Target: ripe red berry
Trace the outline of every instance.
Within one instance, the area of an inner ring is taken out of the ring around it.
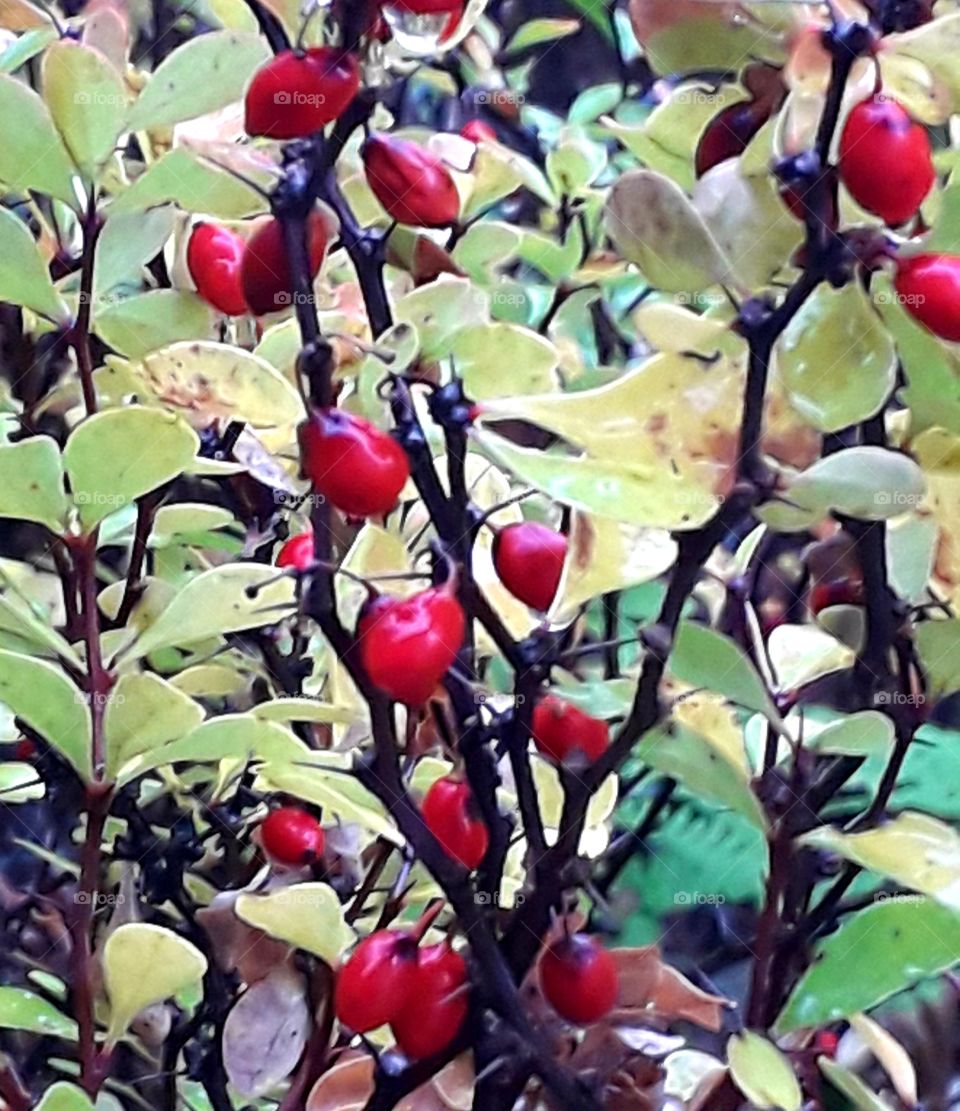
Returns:
[[[534,709],[532,721],[532,732],[534,741],[539,751],[559,763],[563,763],[578,755],[587,762],[594,762],[604,753],[609,744],[609,728],[606,722],[591,716],[570,703],[552,695],[547,695],[539,701]]]
[[[707,171],[724,161],[742,154],[769,114],[766,110],[761,110],[751,101],[729,105],[720,111],[711,121],[700,137],[695,154],[695,170],[697,177],[703,176]]]
[[[15,743],[14,752],[14,757],[17,761],[26,762],[32,761],[37,756],[37,749],[34,742],[28,738],[22,737]]]
[[[478,145],[481,141],[496,141],[498,137],[495,129],[488,123],[479,119],[474,119],[469,121],[460,129],[460,136]]]
[[[246,244],[241,266],[241,279],[244,298],[251,312],[260,315],[276,312],[290,306],[292,302],[291,279],[282,224],[274,218],[265,219]],[[317,209],[309,216],[307,237],[311,279],[318,273],[333,231],[330,220],[322,210]]]
[[[443,942],[421,950],[411,988],[406,1003],[390,1021],[397,1045],[406,1056],[412,1059],[421,1059],[443,1051],[456,1036],[466,1017],[468,1006],[468,976],[466,963],[460,955]]]
[[[489,836],[487,828],[480,816],[474,796],[467,783],[450,777],[443,777],[434,782],[423,799],[421,810],[425,823],[449,855],[471,870],[479,866],[485,855],[489,844]]]
[[[321,856],[324,848],[324,833],[317,819],[306,811],[294,806],[285,806],[272,811],[260,826],[261,845],[268,856],[279,863],[289,865],[300,865],[309,863]]]
[[[303,51],[289,50],[281,52],[259,69],[252,79],[245,98],[245,129],[247,134],[282,139],[307,137],[341,115],[353,99],[360,87],[360,72],[357,58],[350,53],[323,45]]]
[[[443,162],[432,152],[414,142],[388,135],[373,135],[366,142],[361,151],[367,181],[372,191],[388,214],[399,223],[425,227],[443,227],[455,222],[459,214],[460,202],[455,182]]]
[[[960,342],[960,255],[929,253],[898,259],[894,282],[895,289],[906,312],[940,338],[953,342]]]
[[[863,584],[846,578],[818,581],[810,591],[810,608],[814,614],[818,614],[827,607],[844,604],[849,605],[863,605]]]
[[[394,438],[364,419],[339,409],[333,408],[315,412],[301,429],[303,471],[315,490],[348,516],[365,517],[386,514],[394,508],[410,473],[406,454]]]
[[[408,1003],[412,994],[418,959],[417,943],[408,933],[394,930],[379,930],[361,941],[342,967],[337,978],[334,999],[335,1014],[342,1024],[356,1033],[365,1033],[392,1021]]]
[[[434,587],[405,598],[382,595],[365,606],[357,626],[361,663],[371,682],[394,700],[410,705],[421,705],[430,697],[453,662],[464,638],[466,622],[461,606],[447,587]]]
[[[277,556],[276,565],[281,568],[293,568],[299,571],[304,571],[310,568],[315,558],[315,548],[312,530],[308,530],[287,540],[282,546]]]
[[[213,223],[197,223],[191,231],[186,254],[187,267],[200,297],[222,313],[232,316],[243,315],[247,310],[240,279],[240,270],[245,248],[244,240],[234,232]]]
[[[593,938],[580,933],[557,941],[545,951],[540,962],[540,981],[544,996],[558,1014],[571,1023],[582,1025],[594,1023],[608,1014],[616,1002],[619,986],[617,966],[613,957]]]
[[[528,521],[508,525],[497,532],[493,547],[494,566],[500,579],[512,594],[527,605],[542,611],[548,610],[556,595],[560,582],[567,552],[567,538],[562,534],[538,522]]]
[[[858,103],[850,113],[841,134],[838,163],[841,180],[858,204],[890,225],[902,224],[914,216],[933,185],[936,177],[928,134],[922,126],[914,122],[899,103],[880,94]]]
[[[819,1054],[825,1055],[832,1058],[836,1055],[840,1040],[840,1036],[836,1032],[829,1030],[821,1030],[815,1034],[813,1049]]]

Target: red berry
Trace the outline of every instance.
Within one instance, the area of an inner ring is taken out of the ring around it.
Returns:
[[[34,759],[37,754],[36,746],[33,741],[27,738],[20,738],[16,743],[14,749],[14,758],[19,761],[24,762],[28,762]]]
[[[810,608],[814,614],[818,614],[826,607],[844,604],[851,605],[863,605],[863,588],[862,583],[848,579],[834,579],[817,582],[813,587],[810,594]]]
[[[894,282],[895,289],[906,312],[941,339],[960,343],[960,256],[954,255],[929,253],[898,259]]]
[[[857,203],[866,210],[881,217],[888,225],[899,225],[913,217],[932,187],[936,177],[928,134],[922,126],[914,122],[900,103],[880,95],[876,95],[855,105],[848,117],[840,138],[838,163],[841,180]]]
[[[406,932],[381,929],[362,940],[342,967],[337,978],[334,999],[335,1014],[342,1024],[356,1033],[365,1033],[392,1021],[411,998],[418,957],[417,942]]]
[[[445,1049],[456,1036],[466,1017],[468,1006],[468,978],[466,962],[446,942],[421,949],[411,989],[405,1004],[390,1021],[397,1045],[408,1058],[417,1059],[428,1057]]]
[[[315,548],[312,530],[308,530],[287,540],[282,546],[277,557],[276,565],[281,568],[291,567],[299,571],[309,570],[315,559]]]
[[[489,844],[489,836],[487,828],[479,814],[475,799],[468,783],[445,776],[434,782],[422,802],[421,809],[425,823],[449,855],[471,870],[479,866],[485,855]]]
[[[595,939],[582,934],[577,934],[560,940],[549,947],[540,960],[540,981],[544,996],[558,1014],[569,1022],[580,1025],[592,1024],[608,1014],[616,1002],[619,986],[617,966],[613,957]]]
[[[198,223],[193,228],[188,242],[186,258],[188,270],[201,298],[224,314],[234,316],[243,315],[247,310],[240,279],[240,270],[245,248],[244,240],[237,234],[216,224]]]
[[[367,180],[372,191],[388,214],[399,223],[425,227],[443,227],[455,222],[459,214],[460,202],[455,182],[443,162],[430,151],[416,143],[392,136],[374,135],[367,140],[361,151]]]
[[[828,1030],[817,1031],[814,1041],[814,1050],[818,1053],[833,1058],[836,1054],[840,1040],[840,1036],[836,1032]]]
[[[532,725],[533,738],[539,751],[559,763],[565,763],[578,753],[583,761],[594,762],[605,752],[609,743],[609,729],[607,723],[588,714],[571,704],[553,695],[547,695],[538,702],[533,712]]]
[[[306,811],[294,806],[285,806],[272,811],[263,822],[260,829],[261,844],[269,857],[282,864],[299,865],[309,863],[322,856],[325,840],[323,830],[315,817]]]
[[[409,476],[409,465],[406,454],[394,438],[364,419],[339,409],[333,408],[315,412],[302,429],[301,436],[304,475],[310,479],[314,490],[329,500],[340,511],[351,517],[365,517],[386,514],[394,508]]]
[[[488,123],[479,119],[474,119],[467,122],[460,130],[460,136],[478,145],[481,141],[496,141],[498,137],[496,130]]]
[[[727,106],[713,118],[700,137],[695,154],[695,170],[697,177],[703,176],[709,170],[722,162],[742,154],[765,121],[769,113],[748,101]]]
[[[248,241],[242,259],[241,278],[244,297],[250,310],[257,316],[279,311],[290,306],[292,302],[291,279],[282,224],[274,218],[264,220]],[[322,263],[333,230],[329,218],[317,208],[308,219],[308,249],[311,279],[316,276]]]
[[[510,524],[498,531],[493,546],[493,559],[498,576],[509,591],[521,601],[535,609],[543,611],[548,610],[554,599],[559,586],[566,557],[568,544],[565,536],[542,524],[530,521]]]
[[[431,588],[406,598],[383,595],[368,603],[362,612],[357,627],[361,663],[371,682],[394,700],[410,705],[422,705],[432,694],[455,659],[464,638],[466,622],[462,608],[448,588]]]
[[[330,47],[313,47],[306,51],[289,50],[281,52],[259,69],[252,79],[245,98],[245,129],[248,134],[283,139],[307,137],[341,115],[353,99],[360,87],[360,71],[355,55]]]

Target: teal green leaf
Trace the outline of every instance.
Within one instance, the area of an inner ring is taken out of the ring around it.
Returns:
[[[173,124],[215,111],[240,98],[252,74],[270,56],[266,41],[258,34],[229,31],[215,31],[192,38],[169,54],[150,78],[131,111],[129,125],[131,129],[138,130]],[[198,73],[203,75],[203,81],[197,81]]]
[[[134,405],[125,408],[106,410],[87,419],[70,434],[64,453],[64,461],[82,523],[89,530],[105,517],[180,474],[190,466],[199,445],[198,437],[181,417],[160,409]]]
[[[20,35],[6,46],[0,53],[0,73],[11,74],[39,54],[51,43],[59,38],[56,29],[50,22],[45,25],[34,27]]]
[[[878,412],[892,391],[896,380],[897,354],[888,330],[879,319],[859,283],[851,283],[837,290],[823,283],[812,295],[784,331],[775,349],[776,367],[794,408],[818,431],[833,432],[864,420]]]
[[[0,649],[0,701],[64,755],[82,777],[89,780],[91,764],[91,724],[85,695],[59,668],[45,661]]]
[[[761,713],[774,721],[779,721],[779,715],[763,682],[752,662],[733,640],[707,626],[690,621],[681,623],[668,664],[669,670],[676,678],[697,688],[719,693],[730,702]]]
[[[32,521],[48,526],[55,531],[62,530],[68,506],[64,485],[62,457],[58,445],[51,437],[37,436],[11,444],[0,444],[0,516]]]
[[[527,21],[521,25],[502,48],[501,54],[507,56],[523,52],[533,47],[556,41],[578,32],[582,26],[578,20],[557,18],[540,18]]]
[[[759,1109],[779,1109],[783,1111],[800,1111],[803,1101],[801,1088],[789,1058],[767,1039],[749,1030],[745,1030],[730,1037],[727,1046],[727,1057],[733,1080],[750,1101],[752,1106]]]
[[[23,1031],[39,1035],[55,1037],[68,1040],[76,1040],[77,1028],[74,1021],[61,1013],[53,1004],[27,990],[10,986],[0,986],[0,1028]]]
[[[928,977],[947,970],[960,963],[960,915],[930,898],[887,898],[853,914],[819,945],[815,958],[791,994],[775,1025],[781,1034],[805,1027],[817,1027],[872,1008],[882,1001]]]
[[[870,1089],[863,1079],[849,1068],[842,1065],[822,1054],[817,1060],[817,1064],[830,1084],[849,1100],[854,1111],[889,1111],[889,1104]]]
[[[43,59],[43,80],[44,98],[64,142],[76,165],[88,180],[95,180],[98,170],[113,152],[124,123],[127,104],[126,91],[119,73],[109,61],[94,48],[62,38],[48,49]]]
[[[174,741],[191,733],[204,719],[204,709],[191,698],[152,673],[128,673],[121,676],[111,693],[104,716],[104,731],[106,750],[106,773],[112,779],[126,762],[139,755]]]
[[[21,191],[33,190],[50,195],[73,206],[77,204],[70,160],[47,108],[38,94],[22,82],[10,76],[0,75],[0,132],[6,136],[16,136],[16,141],[0,142],[0,180],[10,189]]]
[[[120,214],[110,209],[96,245],[94,273],[95,312],[117,303],[107,295],[121,284],[141,283],[144,265],[158,254],[173,232],[175,213],[171,206],[152,208],[146,212]]]
[[[38,247],[25,223],[6,207],[0,209],[0,300],[24,306],[61,325],[70,320],[69,309],[54,287]]]
[[[811,735],[805,731],[804,747],[813,752],[840,755],[884,756],[889,753],[894,741],[895,732],[893,723],[889,717],[877,711],[862,711],[845,716]]]
[[[214,313],[195,293],[182,290],[156,289],[107,305],[99,310],[94,321],[94,331],[102,340],[116,351],[129,358],[138,359],[161,348],[182,341],[214,337]]]

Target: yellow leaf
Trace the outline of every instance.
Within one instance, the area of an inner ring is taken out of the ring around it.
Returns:
[[[235,908],[237,914],[243,921],[295,947],[306,951],[320,958],[330,965],[336,964],[341,954],[352,942],[353,932],[345,922],[342,905],[331,887],[323,883],[303,883],[277,889],[267,895],[242,894],[238,897]]]
[[[783,1111],[800,1111],[803,1102],[801,1089],[789,1059],[769,1041],[758,1034],[746,1030],[732,1036],[727,1045],[727,1055],[732,1076],[737,1085],[755,1107],[762,1109],[779,1109]]]

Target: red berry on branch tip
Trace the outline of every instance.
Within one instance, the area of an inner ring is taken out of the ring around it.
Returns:
[[[281,568],[291,568],[301,571],[307,571],[315,561],[315,550],[314,539],[312,530],[308,530],[287,540],[281,547],[276,560],[276,565]]]
[[[952,342],[960,342],[960,256],[940,253],[924,253],[898,259],[894,279],[894,286],[900,302],[907,313],[939,338]]]
[[[282,139],[305,138],[340,116],[350,104],[360,87],[360,70],[358,60],[353,54],[328,46],[320,46],[304,50],[287,50],[278,54],[255,73],[245,97],[245,130],[251,135]]]
[[[464,124],[460,131],[460,136],[478,145],[481,141],[496,141],[498,137],[496,130],[488,123],[479,119],[473,119]]]
[[[453,224],[459,215],[460,199],[453,177],[440,158],[431,151],[411,141],[388,135],[372,135],[365,143],[361,151],[366,179],[371,190],[390,217],[402,224],[425,227],[443,227]]]
[[[456,1037],[466,1017],[468,1009],[468,971],[464,959],[445,942],[421,949],[407,1002],[390,1021],[397,1045],[406,1056],[412,1059],[421,1059],[440,1052]]]
[[[493,545],[493,560],[498,576],[510,592],[521,601],[535,609],[545,611],[549,609],[556,595],[560,582],[568,548],[567,538],[562,534],[538,522],[527,521],[510,524],[498,530]]]
[[[485,856],[489,843],[488,830],[480,815],[473,793],[466,782],[449,777],[444,777],[434,781],[420,806],[425,823],[449,855],[471,870],[477,868]]]
[[[287,865],[301,865],[311,863],[322,855],[325,841],[324,832],[317,819],[305,810],[294,806],[284,806],[272,811],[263,822],[260,828],[261,843],[266,854],[276,862]]]
[[[262,222],[246,244],[241,266],[241,278],[244,297],[251,312],[259,316],[289,308],[293,301],[291,285],[292,281],[283,228],[279,220],[271,217]],[[311,281],[319,271],[335,227],[330,218],[322,209],[315,209],[307,220],[307,242]]]
[[[195,225],[189,237],[186,254],[187,268],[201,298],[219,311],[230,316],[238,316],[247,312],[240,275],[245,246],[243,238],[234,232],[217,224],[201,222]]]
[[[601,757],[609,745],[609,728],[606,722],[588,714],[572,704],[549,693],[538,702],[534,709],[532,721],[532,732],[534,741],[538,750],[558,763],[564,763],[579,756],[580,760],[592,763]]]
[[[619,990],[619,978],[616,962],[609,952],[594,938],[581,934],[577,934],[559,940],[548,947],[541,958],[539,966],[540,982],[545,998],[561,1017],[576,1025],[588,1025],[599,1021],[613,1009]]]
[[[311,481],[314,491],[328,499],[338,510],[351,517],[379,516],[390,512],[396,505],[410,473],[406,454],[394,438],[365,419],[340,409],[331,408],[314,412],[301,429],[302,464],[304,475]]]
[[[366,1033],[391,1021],[410,1000],[419,955],[416,941],[407,932],[383,929],[373,933],[358,944],[339,971],[334,994],[334,1007],[337,1018],[344,1026],[357,1033]]]

